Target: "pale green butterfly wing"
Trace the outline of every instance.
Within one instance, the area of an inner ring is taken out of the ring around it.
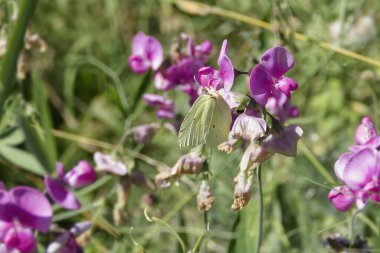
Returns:
[[[195,102],[187,115],[181,125],[178,137],[180,147],[192,146],[196,146],[205,144],[207,136],[209,132],[212,116],[216,103],[214,97],[209,94],[204,94],[199,97]]]
[[[230,128],[230,125],[232,120],[229,106],[219,94],[212,92],[200,96],[196,101],[181,125],[178,138],[180,147],[192,146],[196,146],[205,144],[209,146],[214,147],[227,140]]]
[[[227,141],[230,130],[230,126],[232,121],[232,118],[229,105],[225,101],[219,94],[215,95],[216,100],[215,109],[212,118],[209,132],[206,139],[206,144],[211,147],[216,147],[223,142]]]

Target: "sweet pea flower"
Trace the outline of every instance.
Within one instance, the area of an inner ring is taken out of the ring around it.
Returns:
[[[57,204],[66,209],[73,210],[79,209],[80,205],[79,201],[73,193],[67,189],[74,189],[86,186],[91,184],[96,181],[96,175],[94,171],[90,165],[87,161],[80,161],[72,170],[65,174],[63,164],[58,162],[56,165],[56,169],[58,178],[53,178],[46,175],[44,180],[46,189],[50,196]]]
[[[17,252],[27,253],[34,252],[36,248],[37,243],[32,230],[28,228],[23,227],[16,223],[16,224],[5,222],[0,221],[0,252],[8,253]]]
[[[114,156],[105,154],[100,152],[95,152],[94,155],[94,160],[96,164],[96,170],[98,171],[102,171],[111,173],[122,176],[126,175],[128,172],[126,165]]]
[[[337,210],[344,212],[349,210],[355,201],[355,194],[351,189],[346,186],[339,186],[334,188],[329,192],[328,198],[332,203]]]
[[[249,84],[252,96],[257,103],[262,106],[266,105],[270,96],[272,95],[274,90],[280,91],[286,95],[286,97],[290,98],[290,93],[298,88],[298,85],[296,81],[290,78],[284,76],[284,74],[290,70],[294,65],[295,62],[293,57],[288,50],[283,47],[278,46],[268,50],[261,56],[260,60],[260,64],[257,64],[252,70],[250,75],[250,79]]]
[[[0,190],[0,252],[23,252],[27,253],[34,252],[36,248],[36,240],[33,233],[33,228],[45,233],[48,231],[51,225],[53,212],[50,203],[42,193],[30,187],[24,186],[17,186],[8,191],[3,186]]]
[[[150,68],[155,71],[159,68],[163,60],[163,50],[161,45],[159,41],[152,36],[146,35],[142,32],[138,32],[133,39],[132,46],[132,54],[129,58],[129,64],[131,68],[135,73],[142,74],[146,72]]]
[[[373,123],[370,117],[364,117],[361,123],[356,130],[355,135],[355,141],[358,145],[362,145],[365,144],[375,137],[376,137],[377,133]]]
[[[286,119],[290,118],[294,118],[299,116],[299,111],[297,107],[291,104],[290,100],[283,92],[276,90],[274,90],[268,99],[266,106],[266,108],[270,113],[278,118],[280,122],[284,122]]]
[[[159,118],[165,118],[169,119],[175,117],[174,108],[174,104],[172,100],[167,99],[164,97],[160,95],[152,94],[144,94],[143,97],[144,101],[150,106],[158,108],[156,115]]]
[[[212,67],[203,67],[198,70],[198,73],[195,78],[198,84],[202,87],[207,88],[211,88],[217,90],[224,88],[225,91],[230,91],[233,85],[234,79],[234,69],[231,61],[227,55],[228,48],[228,44],[227,40],[224,40],[221,49],[218,59],[219,70],[217,70]]]

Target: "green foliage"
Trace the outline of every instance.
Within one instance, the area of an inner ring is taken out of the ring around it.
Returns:
[[[374,59],[380,60],[379,36],[354,44],[349,44],[346,37],[360,16],[371,15],[378,24],[380,17],[380,1],[330,1],[294,0],[290,1],[242,0],[206,0],[201,3],[228,10],[275,24],[278,29],[268,31],[233,18],[209,14],[203,17],[200,9],[188,14],[169,1],[151,0],[92,0],[80,1],[68,0],[46,1],[40,0],[29,28],[46,40],[49,48],[45,54],[31,53],[28,64],[30,71],[25,80],[10,81],[16,72],[15,62],[21,46],[15,43],[1,61],[1,75],[0,104],[4,103],[0,125],[0,178],[9,186],[19,183],[43,189],[42,174],[53,173],[55,161],[60,160],[69,168],[82,158],[92,161],[93,152],[100,150],[109,153],[129,127],[156,121],[155,112],[141,101],[141,94],[154,91],[151,73],[144,76],[135,75],[127,66],[132,38],[138,30],[159,38],[166,52],[172,40],[182,31],[192,35],[197,42],[210,38],[214,46],[210,65],[215,66],[220,45],[226,37],[229,42],[229,56],[237,69],[249,72],[263,51],[281,42],[293,52],[297,63],[289,75],[298,81],[300,87],[291,99],[300,109],[300,117],[288,122],[300,125],[305,130],[297,159],[291,159],[277,156],[263,165],[264,215],[262,252],[327,252],[323,242],[326,237],[338,233],[348,237],[349,215],[337,212],[327,200],[328,189],[337,184],[333,170],[334,163],[340,154],[347,151],[347,147],[354,144],[353,133],[363,115],[370,115],[380,130],[378,68],[319,46],[321,41],[340,46]],[[152,182],[159,169],[171,167],[185,151],[179,149],[176,136],[162,127],[149,145],[138,145],[129,134],[119,151],[131,171],[143,172],[147,180],[145,186],[139,187],[131,183],[131,176],[119,178],[101,175],[96,184],[77,192],[83,205],[81,210],[69,213],[55,206],[55,222],[65,228],[77,220],[91,219],[95,225],[86,244],[86,252],[181,252],[177,238],[165,227],[147,221],[144,216],[144,194],[154,194],[159,201],[149,208],[149,214],[158,218],[175,230],[188,249],[198,252],[251,252],[255,249],[258,206],[255,184],[252,190],[252,199],[248,206],[239,213],[230,210],[233,199],[233,178],[238,172],[242,151],[235,151],[228,156],[216,150],[212,152],[209,165],[210,183],[216,202],[207,215],[210,231],[207,231],[203,213],[196,211],[196,195],[201,177],[189,176],[169,189],[155,189]],[[356,232],[366,237],[374,250],[380,249],[378,206],[369,206],[356,220]],[[199,99],[210,99],[194,105],[190,111],[188,124],[193,122],[190,117],[201,111],[207,116],[198,119],[208,127],[216,123],[226,126],[229,119],[208,117],[219,105],[208,95]],[[121,224],[116,224],[114,217],[118,184],[132,184],[131,188],[125,187],[126,203]],[[202,144],[207,141],[208,129],[186,131],[180,139],[180,143]],[[190,108],[185,95],[169,91],[168,96],[175,101],[177,111],[183,119]],[[348,25],[336,39],[330,36],[329,27],[336,19]],[[248,93],[247,78],[241,75],[235,80],[234,91]],[[295,40],[294,32],[309,35],[310,41]],[[57,134],[54,129],[75,135],[70,139]],[[362,78],[364,70],[375,74],[370,78]],[[22,43],[19,34],[7,38]],[[195,133],[202,137],[202,141],[193,140]],[[220,129],[221,136],[225,139],[226,129]],[[36,2],[31,0],[21,0],[20,4]],[[4,31],[13,30],[4,26]]]

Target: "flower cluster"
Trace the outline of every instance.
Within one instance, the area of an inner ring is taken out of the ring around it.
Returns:
[[[376,203],[380,203],[380,165],[379,161],[380,155],[379,151],[380,141],[380,137],[377,133],[374,125],[372,121],[369,117],[364,117],[361,123],[357,128],[355,134],[355,141],[356,145],[349,147],[349,152],[342,154],[336,162],[334,167],[335,173],[339,180],[345,184],[334,188],[329,193],[328,197],[336,209],[344,212],[349,210],[355,201],[357,208],[362,209],[370,201]]]
[[[31,187],[25,186],[17,186],[9,190],[7,190],[4,184],[0,181],[0,252],[8,253],[15,252],[28,253],[35,252],[37,245],[36,235],[35,230],[43,233],[52,232],[51,228],[53,217],[53,210],[51,204],[45,195],[39,191]],[[95,182],[97,177],[93,169],[87,161],[82,160],[73,168],[65,174],[64,165],[58,162],[56,165],[57,178],[53,178],[47,175],[45,177],[45,189],[53,201],[65,209],[79,209],[80,205],[79,201],[69,189],[75,189],[89,185]],[[82,232],[78,232],[75,225],[70,231],[61,230],[59,239],[52,242],[47,252],[83,252],[81,248],[74,238],[90,227],[87,221],[86,229],[81,229]]]
[[[191,104],[196,100],[199,94],[199,88],[194,79],[194,75],[205,65],[212,50],[212,45],[210,41],[205,41],[198,45],[195,44],[193,38],[183,33],[181,34],[179,39],[172,43],[170,49],[170,53],[165,59],[163,48],[159,41],[152,36],[146,35],[142,32],[138,32],[135,36],[132,43],[132,54],[129,59],[129,64],[132,70],[138,74],[145,74],[150,68],[154,73],[154,86],[157,91],[163,92],[163,95],[153,94],[145,94],[143,97],[147,105],[157,108],[157,118],[166,119],[170,119],[175,118],[174,102],[165,96],[168,90],[178,89],[188,94]]]

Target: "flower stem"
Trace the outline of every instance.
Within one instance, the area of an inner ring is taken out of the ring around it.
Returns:
[[[261,172],[261,165],[257,167],[257,185],[259,200],[258,222],[257,239],[256,248],[255,252],[258,253],[260,252],[261,241],[262,231],[263,213],[263,195],[262,191]]]

